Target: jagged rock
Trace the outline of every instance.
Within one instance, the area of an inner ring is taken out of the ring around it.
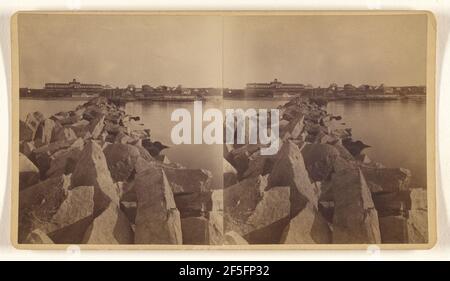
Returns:
[[[20,192],[19,195],[19,242],[24,241],[33,230],[38,229],[47,222],[49,222],[67,196],[67,190],[70,185],[70,177],[61,176],[47,179]]]
[[[71,125],[80,121],[81,120],[84,109],[83,110],[79,110],[66,112],[60,112],[50,117],[50,119],[51,119],[58,122],[59,124],[64,125]]]
[[[31,154],[36,148],[34,144],[34,141],[25,141],[21,143],[20,148],[20,152],[25,155],[25,156],[30,157]]]
[[[422,188],[411,188],[413,189],[409,189],[409,194],[410,204],[409,209],[414,210],[427,210],[427,190]]]
[[[40,146],[49,144],[50,142],[54,142],[58,140],[52,138],[54,131],[62,127],[51,119],[44,119],[39,125],[36,131],[35,137],[34,139],[36,146]]]
[[[35,132],[32,127],[25,123],[24,121],[20,120],[19,123],[19,140],[22,141],[33,141]]]
[[[42,231],[56,243],[76,244],[80,244],[84,233],[93,218],[94,201],[93,203],[94,189],[92,186],[81,186],[68,190],[70,183],[70,179],[65,175],[60,177],[54,177],[26,189],[19,194],[19,241],[28,236],[33,230],[38,229]]]
[[[180,215],[176,207],[171,187],[163,169],[156,167],[149,166],[147,169],[137,174],[135,180],[135,189],[138,201],[136,218],[135,241],[136,244],[182,244],[182,236]]]
[[[236,221],[238,225],[246,222],[248,218],[261,200],[263,196],[263,193],[267,185],[266,179],[259,175],[259,177],[249,178],[238,183],[223,190],[222,203],[226,222],[229,217],[230,224],[230,228],[225,222],[225,226],[228,230],[233,229],[234,221]]]
[[[121,201],[120,203],[120,207],[121,211],[125,214],[129,221],[129,222],[134,224],[135,222],[136,215],[137,211],[137,198],[136,201]]]
[[[290,187],[284,186],[279,187],[274,187],[269,190],[264,192],[262,200],[258,204],[253,212],[246,221],[246,226],[241,233],[243,233],[247,241],[252,244],[266,244],[264,243],[273,244],[279,242],[283,230],[289,221],[290,213]]]
[[[101,114],[90,121],[89,126],[88,124],[87,128],[91,135],[93,139],[97,139],[99,137],[103,130],[104,126],[104,120],[105,116]]]
[[[68,128],[72,129],[74,133],[75,133],[77,137],[85,137],[85,136],[88,131],[87,126],[91,123],[88,121],[84,119],[70,125]]]
[[[422,210],[408,211],[409,218],[401,215],[397,216],[388,216],[380,218],[380,227],[381,237],[382,243],[408,243],[413,244],[428,243],[428,233],[427,212]]]
[[[74,144],[76,140],[72,140],[70,141],[55,142],[45,145],[33,150],[29,157],[32,162],[37,166],[41,174],[41,178],[45,178],[46,173],[50,166],[52,160],[51,156],[55,153],[59,151],[70,147]]]
[[[333,146],[326,144],[306,144],[301,151],[304,159],[305,165],[310,177],[314,181],[324,181],[329,179],[331,175],[334,170],[334,165],[335,159],[339,156],[339,152]]]
[[[396,192],[409,189],[409,186],[411,177],[411,173],[408,169],[400,168],[378,168],[360,167],[372,191],[377,190],[381,190],[381,192]]]
[[[138,158],[141,154],[138,148],[135,146],[124,144],[114,143],[116,144],[111,144],[104,148],[103,152],[104,152],[109,170],[114,181],[127,181],[134,172],[135,168],[135,164]]]
[[[87,228],[94,218],[94,188],[91,186],[79,186],[68,191],[67,198],[62,203],[55,215],[52,218],[51,223],[47,229],[49,237],[56,243],[75,244],[81,243],[84,234]]]
[[[49,168],[46,172],[46,176],[49,177],[57,175],[67,174],[71,174],[74,170],[79,159],[84,146],[84,141],[80,138],[72,144],[69,148],[61,150],[57,152],[50,156],[50,163]]]
[[[224,219],[223,212],[221,211],[213,211],[208,213],[209,221],[209,244],[212,245],[223,245],[224,225]]]
[[[257,151],[261,148],[261,144],[247,144],[242,146],[231,151],[226,159],[227,160],[229,161],[232,166],[236,169],[239,175],[243,174],[248,168],[249,158],[249,156],[256,152]]]
[[[248,245],[248,242],[241,236],[236,232],[234,231],[229,231],[225,233],[224,238],[224,244],[227,245]]]
[[[199,216],[206,211],[212,209],[211,190],[206,192],[184,193],[175,194],[174,198],[175,200],[176,206],[179,211],[182,218]]]
[[[19,190],[22,190],[39,182],[40,176],[39,170],[26,156],[21,153],[19,153]]]
[[[54,244],[54,242],[48,237],[46,233],[39,229],[35,229],[28,235],[24,242],[24,244]]]
[[[212,175],[210,171],[203,169],[196,169],[174,168],[163,166],[164,172],[172,188],[174,194],[181,193],[205,192],[211,190],[211,183]]]
[[[115,203],[110,203],[109,207],[98,216],[93,221],[86,231],[82,243],[91,244],[132,244],[134,241],[134,234],[129,221]]]
[[[276,160],[276,155],[261,155],[261,151],[258,151],[254,153],[249,157],[248,167],[246,171],[241,175],[241,179],[262,175],[266,175],[266,174],[270,173]]]
[[[406,211],[411,209],[411,204],[410,191],[408,190],[406,191],[402,191],[394,193],[376,193],[372,195],[373,200],[378,213],[380,217],[385,216],[392,216],[403,215]]]
[[[43,114],[39,112],[32,112],[34,113],[29,113],[26,118],[25,122],[21,121],[20,120],[19,140],[22,141],[22,140],[27,141],[32,141],[34,138],[39,125],[45,118]]]
[[[291,186],[291,212],[293,216],[301,210],[309,202],[317,208],[318,197],[320,190],[310,181],[308,173],[305,167],[303,157],[298,146],[290,141],[286,141],[282,146],[278,154],[277,159],[269,176],[268,181],[269,187],[278,186]]]
[[[211,221],[203,217],[190,217],[181,219],[181,223],[183,238],[183,244],[188,245],[218,245],[221,241],[221,235],[219,234],[220,228],[217,224],[213,225]]]
[[[229,155],[230,157],[230,152],[234,149],[233,144],[230,144],[224,143],[223,148],[223,158],[228,159]]]
[[[298,213],[295,217],[291,219],[289,223],[286,227],[283,232],[282,237],[280,242],[284,244],[331,244],[332,240],[332,234],[327,222],[314,208],[311,204],[307,204],[305,208]]]
[[[102,211],[107,208],[111,200],[114,202],[119,203],[119,195],[115,185],[114,184],[107,166],[106,159],[100,146],[96,143],[92,141],[88,141],[85,145],[82,151],[79,159],[72,174],[72,186],[91,185],[95,187],[95,199],[94,197],[96,214],[98,214]]]
[[[52,137],[52,142],[63,141],[67,141],[74,140],[78,138],[76,134],[71,128],[65,127],[59,127],[54,129]]]
[[[293,139],[297,139],[299,137],[303,130],[304,126],[303,122],[304,120],[304,116],[302,115],[298,115],[298,116],[291,120],[287,126],[283,128],[283,129],[280,134],[281,140],[285,140],[289,138]]]
[[[374,198],[376,197],[377,207],[384,216],[380,218],[380,230],[383,243],[428,243],[428,223],[427,200],[427,193],[425,189],[419,188],[415,188],[405,191],[401,191],[397,193],[385,194],[376,194]],[[399,205],[402,207],[401,210],[397,210]]]
[[[223,159],[223,182],[224,188],[233,185],[237,183],[237,172],[235,168],[225,159]]]
[[[337,158],[335,162],[340,162],[335,165],[336,171],[332,176],[331,181],[331,185],[335,204],[333,222],[333,243],[346,244],[376,244],[381,242],[378,217],[371,195],[363,174],[358,168],[341,158]]]
[[[283,224],[288,222],[290,203],[289,201],[290,195],[289,187],[274,187],[268,191],[264,191],[266,184],[264,177],[261,176],[247,179],[235,185],[224,189],[224,226],[226,231],[232,230],[239,233],[253,243],[269,243],[280,239],[281,232],[283,228]]]
[[[407,215],[408,217],[407,224],[408,222],[408,231],[409,243],[428,243],[428,214],[427,210],[416,209],[418,210],[410,210]]]

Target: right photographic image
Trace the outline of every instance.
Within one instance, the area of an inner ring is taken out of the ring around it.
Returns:
[[[223,107],[229,118],[224,126],[223,183],[224,235],[226,244],[431,244],[429,204],[430,196],[428,183],[434,183],[433,165],[427,149],[435,138],[427,135],[427,100],[435,93],[426,88],[429,77],[430,29],[430,15],[425,13],[408,14],[336,15],[233,15],[224,17],[223,38]]]

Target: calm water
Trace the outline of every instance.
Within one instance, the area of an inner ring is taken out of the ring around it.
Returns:
[[[426,140],[425,136],[426,116],[426,107],[424,102],[410,101],[386,101],[382,102],[362,101],[336,101],[328,104],[328,111],[336,115],[342,115],[346,127],[351,127],[355,139],[359,139],[372,147],[364,151],[372,160],[383,163],[386,167],[402,167],[410,169],[413,175],[413,184],[419,186],[426,187]],[[170,139],[170,132],[175,123],[170,121],[170,117],[174,109],[182,107],[188,109],[193,117],[193,103],[137,102],[131,102],[126,105],[125,109],[129,114],[141,116],[142,123],[151,130],[152,140],[158,140],[172,147],[164,151],[171,161],[178,162],[190,168],[205,168],[213,172],[213,184],[219,188],[222,184],[222,147],[218,145],[193,144],[189,145],[173,145]],[[71,110],[85,101],[59,100],[20,100],[21,107],[20,118],[24,119],[28,112],[38,110],[48,116],[61,111]],[[203,108],[250,108],[275,108],[279,105],[288,102],[284,100],[224,100],[223,106],[220,101],[204,103]]]
[[[410,169],[412,173],[412,185],[418,187],[426,187],[426,106],[425,102],[417,101],[333,101],[328,104],[328,112],[344,117],[340,122],[344,122],[346,127],[352,128],[354,139],[359,139],[372,147],[363,151],[368,155],[370,159],[381,163],[387,167],[401,167]],[[249,108],[275,108],[279,105],[286,103],[286,100],[224,100],[224,108],[240,107],[244,109]]]

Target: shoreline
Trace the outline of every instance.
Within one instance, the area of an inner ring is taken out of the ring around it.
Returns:
[[[325,100],[329,102],[338,101],[410,101],[426,101],[426,96],[425,96],[397,97],[363,97],[353,98],[354,97],[347,98],[325,98]],[[260,100],[265,101],[288,101],[296,97],[284,97],[268,98],[264,97],[260,98],[230,97],[223,97],[216,96],[212,97],[205,97],[198,101],[214,101],[222,99],[225,100],[241,100],[256,101]],[[89,101],[93,97],[19,97],[19,101],[22,100],[44,100],[67,101]],[[185,99],[173,98],[153,98],[149,99],[122,99],[119,101],[128,102],[191,102],[198,100],[190,98]]]

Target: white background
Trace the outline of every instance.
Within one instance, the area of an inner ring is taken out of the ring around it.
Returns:
[[[132,260],[300,260],[393,260],[405,259],[409,260],[450,259],[450,220],[449,216],[450,196],[450,137],[450,61],[449,54],[450,0],[423,0],[359,1],[355,0],[337,1],[326,0],[322,1],[266,0],[195,0],[125,1],[79,0],[45,1],[21,0],[14,1],[2,0],[0,4],[0,46],[1,50],[0,63],[0,231],[0,260],[30,259],[35,260],[76,260],[81,259],[98,260],[102,259],[111,260],[121,259]],[[437,195],[438,243],[432,250],[412,251],[380,251],[371,248],[366,251],[296,251],[292,250],[284,251],[186,251],[79,251],[75,248],[64,251],[35,251],[15,250],[10,244],[10,156],[9,145],[11,140],[10,123],[11,109],[10,98],[11,94],[10,17],[15,11],[34,10],[321,10],[428,10],[433,12],[437,20],[437,85],[436,90],[437,110],[436,114],[437,122]]]

